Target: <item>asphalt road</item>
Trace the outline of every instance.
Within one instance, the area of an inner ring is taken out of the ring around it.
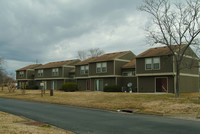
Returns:
[[[200,134],[200,122],[175,119],[163,117],[138,114],[134,114],[118,113],[106,111],[97,110],[85,108],[74,107],[62,105],[34,102],[11,99],[0,98],[0,111],[2,111],[22,116],[38,121],[46,123],[80,134]]]

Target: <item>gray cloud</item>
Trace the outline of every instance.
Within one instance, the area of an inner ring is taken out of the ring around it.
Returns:
[[[76,58],[76,52],[81,49],[88,49],[92,47],[98,47],[104,49],[105,52],[111,52],[125,50],[131,50],[136,53],[142,52],[146,46],[144,28],[147,22],[147,20],[141,12],[137,11],[137,7],[142,3],[137,0],[101,0],[97,1],[91,0],[83,0],[79,1],[69,0],[19,0],[15,1],[11,0],[0,0],[0,7],[0,56],[15,64],[22,64],[22,62],[29,64],[37,59],[43,63],[56,60],[62,60]],[[18,65],[9,70],[17,69]],[[137,48],[142,45],[143,47]]]

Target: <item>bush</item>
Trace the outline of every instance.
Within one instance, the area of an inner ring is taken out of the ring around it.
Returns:
[[[108,85],[110,86],[105,86],[103,91],[106,92],[122,92],[121,89],[121,87],[116,85]]]
[[[39,89],[39,87],[35,85],[29,85],[31,86],[26,86],[26,89]]]
[[[72,92],[77,91],[77,84],[75,83],[64,83],[62,86],[61,90],[65,91],[66,92]]]

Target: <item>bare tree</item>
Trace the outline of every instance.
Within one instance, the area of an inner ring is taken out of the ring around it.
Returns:
[[[171,3],[170,0],[143,0],[143,4],[140,8],[141,11],[144,11],[151,15],[152,18],[152,22],[151,26],[147,29],[148,35],[148,39],[153,45],[155,44],[159,44],[164,45],[168,47],[175,58],[176,68],[176,82],[175,97],[179,97],[179,84],[181,65],[183,61],[183,58],[186,52],[190,46],[197,47],[199,47],[199,40],[198,36],[200,32],[200,0],[188,0],[182,3]]]
[[[89,55],[87,56],[92,57],[97,57],[102,55],[103,53],[104,55],[104,51],[99,48],[92,48],[90,49],[89,50]]]
[[[83,50],[79,50],[78,53],[78,57],[81,61],[87,59],[87,52]]]
[[[84,60],[91,57],[97,57],[102,55],[103,53],[104,55],[104,51],[99,48],[92,48],[88,50],[79,50],[78,53],[78,57],[80,60]]]
[[[6,85],[7,85],[9,93],[10,92],[15,92],[16,88],[15,82],[13,78],[11,76],[7,76],[7,78],[5,80]]]

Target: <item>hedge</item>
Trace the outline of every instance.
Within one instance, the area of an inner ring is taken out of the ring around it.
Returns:
[[[106,92],[122,92],[121,87],[116,85],[107,85],[109,86],[105,86],[103,91]]]
[[[72,92],[77,91],[77,84],[75,83],[69,82],[71,83],[64,83],[62,86],[61,90],[65,91],[66,92]]]

